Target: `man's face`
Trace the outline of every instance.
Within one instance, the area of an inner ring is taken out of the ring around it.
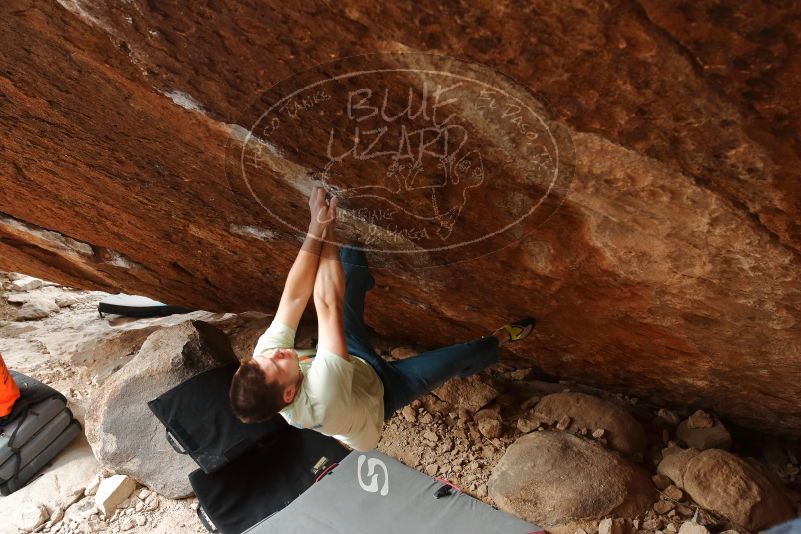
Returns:
[[[272,382],[280,384],[285,387],[285,399],[288,403],[293,399],[299,384],[299,380],[302,374],[300,369],[297,351],[292,349],[281,348],[277,349],[269,349],[258,356],[255,359],[266,374],[268,382]]]

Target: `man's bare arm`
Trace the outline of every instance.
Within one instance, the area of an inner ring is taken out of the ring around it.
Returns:
[[[325,201],[325,192],[322,188],[316,187],[312,191],[309,201],[311,219],[305,240],[288,274],[283,293],[274,319],[279,322],[293,329],[297,329],[298,324],[312,293],[323,243],[322,239],[327,226],[330,222],[328,212],[330,208]]]
[[[318,349],[322,348],[334,353],[346,360],[350,360],[347,349],[344,330],[344,300],[345,278],[339,255],[339,247],[334,244],[336,238],[333,225],[326,230],[326,241],[323,246],[314,286],[314,301],[318,319]]]

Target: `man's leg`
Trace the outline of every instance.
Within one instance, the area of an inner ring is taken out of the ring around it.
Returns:
[[[423,395],[435,389],[452,377],[465,377],[477,373],[498,361],[499,338],[493,335],[464,343],[453,345],[422,353],[416,356],[389,363],[404,385],[395,387],[399,392],[394,397],[390,414]]]
[[[368,268],[367,258],[363,251],[344,246],[339,248],[346,279],[344,313],[345,333],[348,352],[365,360],[374,368],[384,386],[385,419],[393,414],[395,409],[389,410],[398,403],[394,399],[399,395],[399,391],[405,391],[405,380],[390,364],[376,353],[370,342],[366,326],[364,322],[364,303],[367,291],[374,287],[375,282]]]
[[[366,326],[364,322],[364,304],[367,291],[373,288],[375,284],[374,278],[369,272],[366,255],[360,250],[345,246],[340,246],[340,257],[345,275],[344,320],[346,339],[349,352],[362,358],[364,353],[373,355],[374,350],[370,344]]]

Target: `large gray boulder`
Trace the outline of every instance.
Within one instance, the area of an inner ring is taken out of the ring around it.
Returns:
[[[535,407],[535,412],[543,416],[551,423],[556,423],[566,417],[570,417],[570,424],[566,430],[576,431],[582,428],[588,429],[590,433],[598,429],[602,429],[610,447],[628,456],[636,456],[644,454],[647,444],[645,432],[642,427],[626,409],[619,405],[587,394],[575,392],[562,392],[545,396]]]
[[[193,494],[186,475],[198,467],[191,458],[174,452],[165,439],[165,429],[147,406],[147,402],[198,373],[211,368],[237,361],[226,336],[214,326],[198,321],[187,321],[177,325],[155,331],[146,339],[138,353],[121,369],[110,377],[96,393],[86,416],[86,434],[95,455],[102,465],[115,473],[129,475],[142,484],[169,498],[181,498]]]
[[[493,471],[489,481],[489,494],[501,509],[546,528],[549,528],[582,519],[598,519],[609,516],[633,517],[644,512],[654,501],[654,488],[647,473],[615,452],[607,450],[598,444],[567,433],[543,431],[531,433],[519,439],[509,447]]]

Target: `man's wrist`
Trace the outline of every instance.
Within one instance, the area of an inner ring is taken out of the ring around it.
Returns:
[[[318,239],[322,239],[324,231],[324,229],[312,223],[308,226],[307,235]]]

